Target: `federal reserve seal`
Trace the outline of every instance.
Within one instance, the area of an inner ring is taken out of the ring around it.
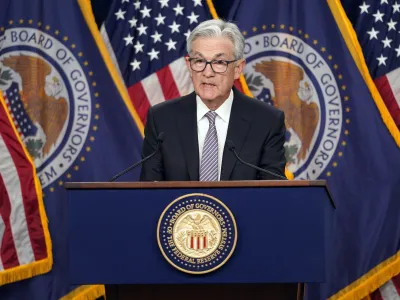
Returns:
[[[42,188],[49,187],[50,192],[54,191],[53,184],[61,186],[63,181],[71,179],[71,170],[79,171],[79,163],[85,161],[85,152],[89,152],[92,147],[88,145],[91,128],[97,130],[96,122],[99,115],[93,115],[100,105],[93,106],[94,99],[99,95],[95,91],[96,83],[93,79],[93,73],[88,67],[88,62],[75,44],[69,42],[69,38],[57,30],[53,30],[50,26],[29,20],[21,20],[19,24],[0,31],[0,88],[3,92],[3,97],[21,138],[34,161]],[[90,142],[95,139],[91,135]]]
[[[311,180],[325,176],[329,177],[339,162],[343,153],[343,147],[346,146],[349,132],[345,126],[350,123],[349,112],[351,111],[348,105],[349,98],[346,94],[345,78],[340,71],[340,66],[334,63],[334,59],[329,53],[329,49],[318,45],[318,41],[305,34],[300,30],[296,31],[293,27],[287,26],[264,25],[261,29],[254,27],[250,36],[245,32],[246,39],[244,53],[247,63],[244,71],[247,83],[253,95],[258,99],[277,107],[285,112],[285,123],[287,131],[285,149],[288,170],[292,172],[296,179]]]
[[[162,214],[159,220],[157,230],[157,238],[159,247],[163,255],[170,264],[181,271],[192,274],[202,274],[214,271],[226,263],[231,256],[235,248],[237,239],[237,230],[235,220],[230,210],[219,200],[211,196],[204,194],[189,194],[178,198],[168,205]]]

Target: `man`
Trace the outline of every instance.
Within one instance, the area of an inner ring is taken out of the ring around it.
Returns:
[[[243,56],[244,46],[244,38],[235,24],[218,20],[210,20],[197,25],[187,40],[188,59],[187,64],[194,87],[194,92],[186,96],[161,103],[149,109],[148,113],[143,146],[143,156],[149,155],[157,149],[159,133],[163,133],[163,140],[157,153],[142,165],[141,181],[196,181],[280,179],[276,176],[258,171],[239,162],[226,144],[227,141],[231,141],[240,157],[245,161],[284,177],[285,158],[284,151],[285,134],[284,113],[263,102],[247,97],[233,87],[234,80],[238,79],[245,65]]]

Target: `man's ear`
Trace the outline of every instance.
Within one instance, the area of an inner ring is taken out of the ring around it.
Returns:
[[[243,71],[244,68],[246,63],[244,58],[236,62],[236,64],[234,72],[235,72],[234,75],[234,80],[239,79],[240,76]]]
[[[191,78],[192,78],[192,70],[190,66],[189,58],[191,57],[187,56],[185,58],[185,62]]]

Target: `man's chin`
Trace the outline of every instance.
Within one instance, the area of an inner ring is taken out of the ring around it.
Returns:
[[[214,96],[204,96],[200,95],[200,97],[203,101],[210,102],[215,101],[216,99],[216,97]]]
[[[198,91],[197,94],[201,99],[205,101],[209,101],[215,98],[216,94],[214,93],[210,93],[209,91],[205,91],[201,89],[201,90]]]

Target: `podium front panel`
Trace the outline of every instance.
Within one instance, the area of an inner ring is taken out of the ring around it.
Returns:
[[[270,282],[274,283],[303,282],[325,282],[325,254],[330,242],[331,220],[333,210],[326,188],[322,187],[278,187],[258,188],[252,187],[218,188],[189,188],[143,189],[69,189],[69,245],[70,279],[73,284],[154,284],[201,283],[255,283]],[[230,209],[235,218],[238,231],[238,237],[235,251],[226,264],[215,271],[201,275],[192,275],[181,272],[168,263],[161,253],[157,241],[157,224],[164,209],[176,198],[193,193],[203,193],[219,199]]]

